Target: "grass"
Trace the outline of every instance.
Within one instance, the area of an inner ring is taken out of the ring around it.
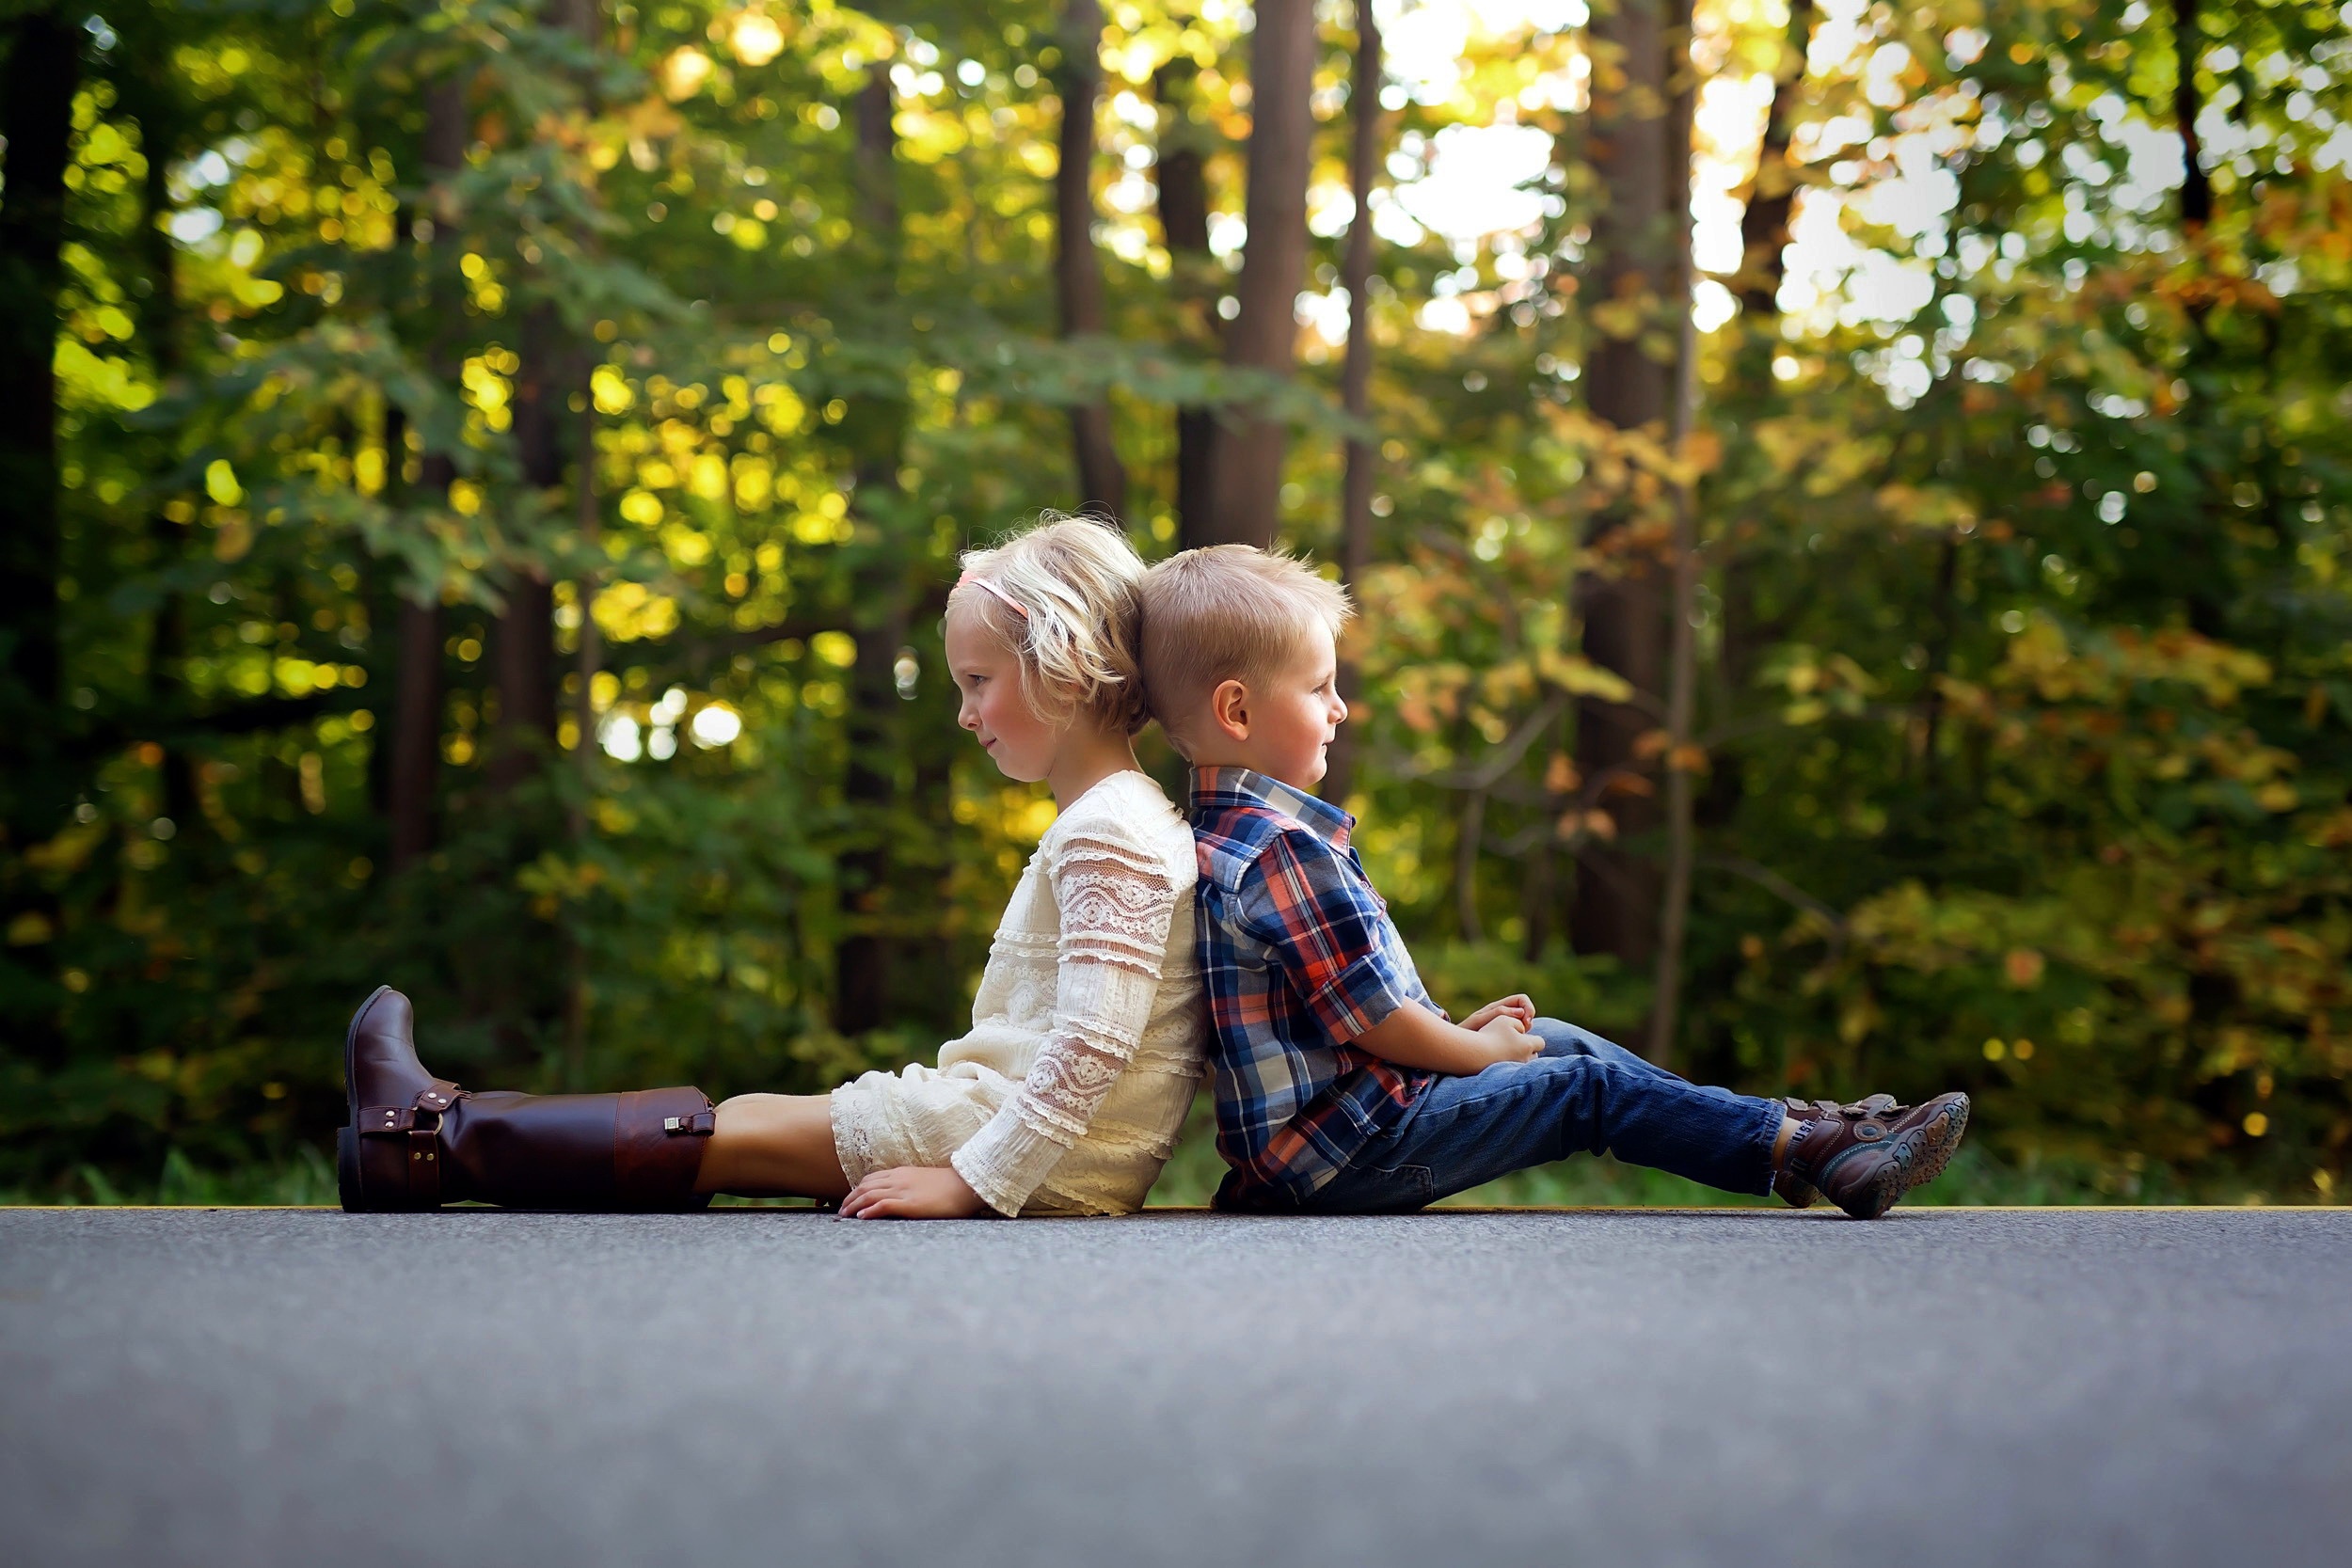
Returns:
[[[1996,1160],[1979,1148],[1964,1145],[1939,1179],[1904,1199],[1907,1204],[1940,1206],[2019,1206],[2216,1202],[2236,1204],[2279,1201],[2270,1195],[2233,1187],[2225,1191],[2192,1191],[2161,1168],[2137,1172],[2081,1162],[2028,1158],[2015,1165]],[[1777,1197],[1730,1194],[1654,1169],[1626,1164],[1607,1155],[1577,1158],[1524,1170],[1441,1201],[1440,1207],[1511,1206],[1607,1207],[1779,1206]],[[1152,1206],[1199,1206],[1209,1202],[1224,1171],[1214,1147],[1214,1129],[1205,1100],[1196,1103],[1183,1137],[1149,1199]]]
[[[1939,1179],[1904,1200],[1915,1206],[2019,1206],[2207,1202],[2238,1205],[2312,1201],[2309,1191],[2291,1196],[2247,1189],[2241,1182],[2218,1189],[2185,1183],[2160,1166],[2138,1171],[2088,1162],[2028,1157],[2016,1164],[2002,1162],[1978,1147],[1964,1147]],[[90,1165],[81,1165],[54,1189],[0,1189],[0,1207],[38,1204],[236,1206],[334,1206],[338,1200],[334,1164],[325,1151],[304,1146],[286,1161],[214,1170],[198,1167],[176,1149],[167,1154],[152,1182],[125,1183]],[[1602,1157],[1582,1157],[1522,1171],[1444,1200],[1440,1206],[1659,1207],[1776,1205],[1777,1198],[1724,1193],[1671,1175]],[[1213,1124],[1205,1100],[1196,1105],[1176,1150],[1150,1196],[1152,1207],[1207,1205],[1224,1171],[1214,1146]],[[722,1206],[802,1206],[802,1200],[721,1199]]]
[[[2011,1167],[1964,1147],[1939,1179],[1904,1199],[1914,1206],[2012,1206],[2177,1203],[2190,1201],[2266,1202],[2266,1194],[2191,1195],[2167,1180],[2142,1180],[2133,1188],[2091,1169],[2040,1162]],[[1777,1197],[1731,1194],[1654,1169],[1628,1164],[1605,1156],[1578,1158],[1525,1170],[1442,1200],[1438,1207],[1520,1206],[1581,1207],[1715,1207],[1780,1206]],[[1186,1139],[1149,1199],[1152,1206],[1207,1204],[1223,1171],[1210,1141]]]

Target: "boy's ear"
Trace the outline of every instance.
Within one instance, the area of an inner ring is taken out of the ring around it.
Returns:
[[[1237,741],[1247,741],[1249,734],[1248,691],[1245,684],[1236,679],[1229,679],[1220,683],[1210,694],[1208,705],[1213,725],[1225,737]]]

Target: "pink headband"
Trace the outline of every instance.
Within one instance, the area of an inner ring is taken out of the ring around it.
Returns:
[[[971,586],[977,587],[995,597],[1025,621],[1030,618],[1030,610],[1003,590],[985,578],[975,576],[967,572],[959,578],[957,587]]]

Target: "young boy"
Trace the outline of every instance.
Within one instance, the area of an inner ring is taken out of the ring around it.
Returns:
[[[1692,1084],[1585,1030],[1536,1014],[1525,995],[1491,1003],[1456,1023],[1433,1003],[1350,842],[1355,819],[1311,794],[1346,706],[1335,690],[1337,636],[1351,612],[1344,592],[1293,560],[1243,545],[1186,551],[1151,569],[1144,582],[1142,663],[1152,711],[1194,768],[1190,805],[1199,855],[1199,942],[1211,1006],[1220,1152],[1231,1168],[1216,1198],[1219,1208],[1328,1212],[1404,1211],[1575,1150],[1604,1151],[1734,1192],[1776,1191],[1799,1208],[1822,1196],[1857,1218],[1873,1218],[1944,1167],[1963,1132],[1969,1101],[1956,1092],[1911,1108],[1880,1094],[1854,1104],[1761,1100]]]

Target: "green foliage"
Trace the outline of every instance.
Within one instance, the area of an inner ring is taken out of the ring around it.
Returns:
[[[39,716],[41,760],[7,783],[0,1186],[21,1197],[321,1198],[348,1009],[377,982],[416,995],[437,1069],[473,1084],[816,1090],[866,1067],[926,1057],[956,1029],[1004,895],[1050,808],[960,743],[934,624],[956,553],[1073,492],[1066,407],[1107,395],[1145,545],[1175,539],[1175,406],[1268,401],[1295,429],[1283,507],[1292,542],[1332,553],[1344,426],[1335,336],[1302,333],[1302,375],[1286,388],[1215,363],[1225,266],[1169,254],[1148,204],[1164,142],[1207,148],[1211,207],[1240,211],[1247,78],[1238,7],[1110,6],[1097,186],[1110,332],[1104,341],[1054,336],[1055,7],[613,5],[594,41],[549,24],[536,6],[234,0],[109,13],[92,25],[70,174],[59,345],[62,693],[1,693]],[[1546,1008],[1633,1039],[1652,979],[1569,953],[1561,935],[1581,857],[1671,762],[1702,769],[1680,1066],[1767,1094],[1964,1088],[1979,1097],[1971,1153],[1937,1191],[2021,1201],[2336,1193],[2352,1139],[2352,49],[2335,8],[2285,1],[2202,9],[2196,88],[2213,213],[2182,224],[2170,7],[1948,0],[1823,21],[1795,101],[1801,239],[1774,308],[1708,285],[1698,428],[1687,446],[1586,413],[1580,368],[1603,332],[1672,347],[1671,308],[1578,289],[1602,179],[1583,158],[1580,34],[1476,33],[1450,81],[1420,82],[1388,123],[1398,179],[1417,177],[1441,131],[1512,117],[1556,138],[1528,227],[1460,241],[1383,219],[1374,311],[1377,562],[1362,582],[1359,844],[1445,1001],[1526,990]],[[1633,782],[1578,777],[1580,699],[1629,694],[1582,657],[1579,576],[1661,571],[1676,493],[1695,485],[1704,576],[1692,755],[1651,761]],[[439,765],[431,852],[396,870],[390,741],[404,604],[440,606]],[[499,626],[541,580],[561,671],[560,717],[516,781],[498,768]],[[1330,17],[1319,69],[1311,273],[1331,290],[1345,217],[1345,16]],[[1696,57],[1725,80],[1771,70],[1783,23],[1763,8],[1701,5]],[[1528,1174],[1503,1200],[1659,1200],[1661,1184],[1605,1164]],[[893,954],[883,1019],[845,1037],[842,954],[877,941]],[[857,140],[858,96],[879,68],[896,82],[892,148],[880,179]],[[437,171],[426,156],[436,84],[463,83],[463,155]],[[1199,1201],[1214,1154],[1191,1138],[1159,1194]],[[563,478],[532,469],[523,411],[551,409]],[[1152,73],[1180,55],[1199,68],[1182,117],[1155,104]],[[552,395],[532,391],[550,341],[578,359]],[[1607,549],[1583,542],[1603,513],[1635,519]]]

